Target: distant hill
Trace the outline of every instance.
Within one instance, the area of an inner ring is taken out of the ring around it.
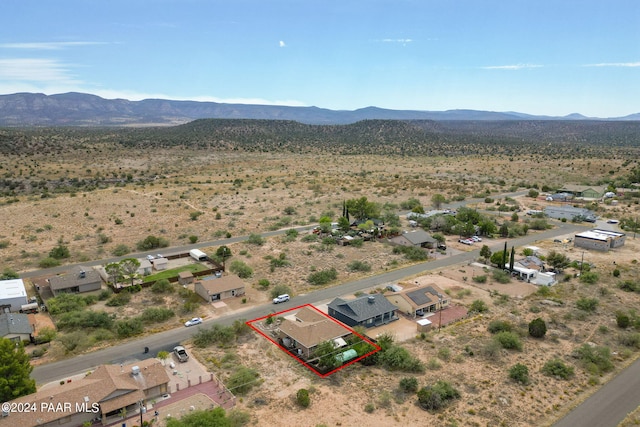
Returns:
[[[364,120],[406,120],[465,121],[577,120],[594,120],[575,113],[565,117],[536,116],[513,112],[496,112],[469,110],[430,111],[392,110],[375,107],[368,107],[351,111],[326,109],[315,107],[299,107],[218,103],[212,102],[178,101],[158,99],[148,99],[140,101],[131,101],[123,99],[105,99],[91,94],[73,93],[50,95],[27,93],[19,93],[8,95],[0,95],[0,126],[11,127],[38,126],[137,126],[182,124],[198,119],[210,118],[225,119],[289,120],[307,124],[349,124]],[[606,120],[640,120],[640,113],[628,116]]]

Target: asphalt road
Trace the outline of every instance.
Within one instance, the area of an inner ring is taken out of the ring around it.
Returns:
[[[171,351],[178,343],[188,339],[196,332],[198,327],[172,329],[171,330],[140,338],[111,347],[57,362],[35,367],[31,376],[39,384],[61,379],[93,368],[102,364],[113,364],[126,363],[154,356],[161,350]],[[309,304],[331,299],[346,294],[352,294],[361,290],[397,281],[407,277],[447,266],[477,259],[480,248],[472,251],[413,265],[337,286],[293,297],[290,301],[276,306],[269,304],[250,308],[221,317],[205,321],[202,326],[207,327],[217,323],[224,325],[230,325],[236,320],[244,319],[249,320],[268,315],[268,314],[305,304]],[[573,233],[585,227],[573,224],[560,224],[558,228],[510,240],[508,246],[519,247],[561,235]],[[503,249],[503,244],[497,244],[490,248],[494,251]],[[143,354],[144,347],[149,347],[149,354]]]
[[[563,418],[553,425],[553,427],[616,427],[626,417],[628,413],[636,409],[640,404],[640,359],[638,359],[601,388]]]

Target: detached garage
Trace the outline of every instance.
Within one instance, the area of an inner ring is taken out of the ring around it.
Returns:
[[[612,248],[620,247],[624,245],[626,237],[627,236],[623,233],[607,230],[593,229],[575,235],[574,242],[574,246],[589,249],[593,249],[603,251],[607,251]]]

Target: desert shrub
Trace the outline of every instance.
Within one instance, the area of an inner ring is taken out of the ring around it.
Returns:
[[[109,299],[105,304],[108,306],[113,307],[123,306],[129,303],[131,299],[131,294],[127,292],[121,292],[117,294],[116,294]]]
[[[223,326],[219,324],[215,324],[211,327],[207,328],[200,328],[193,336],[193,342],[198,348],[203,348],[213,344],[216,344],[220,346],[228,346],[236,341],[237,327],[231,326]]]
[[[166,279],[161,279],[157,281],[152,285],[151,290],[154,293],[170,293],[175,291],[173,284]]]
[[[438,351],[438,358],[439,358],[444,361],[449,361],[451,358],[451,351],[449,348],[445,347],[441,347]]]
[[[122,256],[126,255],[131,252],[130,248],[127,245],[123,244],[119,244],[113,249],[111,253],[115,256]]]
[[[574,375],[574,368],[566,364],[561,360],[556,358],[546,362],[541,370],[542,373],[546,375],[566,380]]]
[[[319,271],[310,274],[307,279],[308,282],[313,285],[324,285],[329,283],[332,281],[337,279],[337,272],[335,268],[331,268],[331,269]]]
[[[511,323],[505,320],[494,320],[489,323],[488,327],[488,331],[493,334],[495,334],[501,332],[508,332],[512,331],[513,327]]]
[[[309,407],[310,403],[310,399],[308,390],[306,389],[299,389],[296,394],[296,399],[297,403],[302,407],[305,408]]]
[[[480,276],[475,276],[473,277],[473,281],[477,283],[486,283],[488,278],[487,275],[478,275]]]
[[[369,272],[371,269],[371,265],[366,262],[364,262],[359,260],[355,260],[350,263],[346,264],[349,271],[354,272]]]
[[[418,402],[421,407],[426,410],[435,411],[447,406],[451,401],[460,397],[459,393],[450,383],[443,381],[437,381],[434,385],[425,387],[418,391]]]
[[[616,313],[616,322],[618,327],[623,329],[627,328],[630,324],[631,323],[630,318],[626,313],[619,311],[617,312]]]
[[[392,252],[395,254],[403,254],[406,259],[410,261],[423,261],[428,259],[428,255],[426,251],[420,248],[412,246],[395,246]]]
[[[361,238],[355,238],[350,242],[350,246],[354,247],[355,248],[361,248],[364,244],[364,240]]]
[[[611,353],[609,348],[605,346],[592,346],[588,344],[584,344],[575,350],[574,355],[580,359],[585,369],[592,374],[598,374],[610,371],[614,368],[613,362],[611,360]]]
[[[580,280],[582,283],[589,284],[595,284],[599,280],[599,276],[597,273],[593,272],[585,272],[580,276]]]
[[[242,261],[238,260],[234,260],[230,266],[230,271],[234,273],[239,277],[244,279],[245,278],[250,278],[253,274],[253,269]]]
[[[288,229],[285,233],[285,235],[282,240],[284,243],[295,241],[299,234],[297,230],[293,229]]]
[[[257,283],[260,288],[260,289],[265,290],[270,286],[270,282],[268,279],[264,278],[261,279],[257,281],[259,282]]]
[[[598,300],[594,298],[590,298],[582,297],[583,298],[579,298],[576,302],[576,305],[578,309],[589,312],[594,312],[596,309],[598,304]]]
[[[257,371],[248,367],[240,366],[236,370],[225,383],[226,387],[235,395],[243,395],[250,391],[259,379],[259,375]]]
[[[48,327],[43,327],[35,338],[35,344],[42,344],[50,342],[56,337],[57,333],[57,332],[54,328]]]
[[[640,281],[625,280],[625,281],[619,283],[618,286],[621,289],[627,292],[640,292]]]
[[[70,252],[67,246],[60,244],[52,249],[49,253],[49,257],[51,258],[58,259],[56,260],[68,258],[70,257]]]
[[[498,333],[494,335],[494,339],[505,349],[512,349],[520,351],[522,350],[522,343],[519,337],[516,333],[504,331]]]
[[[417,392],[418,388],[418,380],[414,377],[405,377],[400,380],[399,385],[401,390],[406,393],[413,393]]]
[[[497,282],[500,283],[505,284],[510,282],[511,280],[509,273],[506,272],[502,270],[494,270],[492,274],[493,279]]]
[[[388,349],[384,350],[379,357],[379,363],[387,369],[391,371],[414,372],[424,372],[424,367],[421,361],[413,356],[404,348],[397,345],[391,345]]]
[[[518,363],[509,369],[509,377],[515,381],[524,385],[527,385],[529,382],[529,371],[526,365]]]
[[[66,293],[61,294],[48,300],[47,301],[47,307],[49,312],[53,315],[69,312],[81,310],[85,308],[86,304],[86,300],[82,296],[74,294]]]
[[[103,289],[98,295],[98,300],[102,301],[106,300],[111,296],[112,292],[108,289]]]
[[[155,236],[149,235],[144,240],[140,241],[136,244],[137,249],[141,251],[145,251],[158,248],[163,248],[169,246],[169,241],[165,238],[161,237],[159,238]]]
[[[278,284],[271,290],[270,294],[271,298],[274,298],[278,296],[283,294],[287,294],[291,295],[291,288],[286,285],[282,284]]]
[[[479,313],[483,313],[488,311],[488,307],[487,305],[484,301],[480,300],[474,300],[470,306],[469,311]]]
[[[625,346],[640,349],[640,333],[631,333],[629,334],[622,334],[620,337],[620,343]]]
[[[261,246],[265,243],[265,239],[259,234],[255,233],[251,233],[248,237],[246,241],[247,243],[259,246]]]
[[[615,278],[616,276],[616,278],[620,276],[620,271],[617,267],[616,269],[614,269],[612,273]]]
[[[372,403],[370,402],[365,405],[364,410],[367,413],[373,413],[375,410],[375,405]]]
[[[70,333],[61,335],[58,337],[57,341],[60,342],[65,350],[65,353],[68,353],[85,348],[89,343],[88,336],[85,332],[79,331],[75,331]]]
[[[200,238],[196,235],[190,235],[188,238],[188,239],[191,244],[195,244],[198,240]]]
[[[112,317],[107,313],[103,311],[84,310],[82,311],[75,311],[64,313],[60,316],[57,322],[57,325],[60,330],[68,330],[94,328],[103,328],[108,329],[112,327],[113,323]]]
[[[544,320],[540,318],[536,318],[531,321],[528,326],[529,335],[535,338],[542,338],[546,334],[547,330],[546,324]]]
[[[130,318],[116,321],[114,328],[115,332],[119,338],[125,338],[137,335],[143,333],[143,327],[142,320],[138,318]]]
[[[60,265],[60,261],[54,258],[50,257],[46,257],[46,258],[41,259],[38,264],[40,268],[48,268],[55,267]]]
[[[318,241],[319,237],[315,234],[308,234],[301,238],[301,241],[309,243],[310,242],[314,242]]]
[[[176,314],[170,309],[162,307],[149,307],[151,308],[146,308],[140,316],[140,319],[144,322],[149,323],[162,322],[167,320]]]

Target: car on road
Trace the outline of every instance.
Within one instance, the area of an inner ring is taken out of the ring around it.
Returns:
[[[460,239],[457,241],[466,245],[473,245],[474,241],[470,239]]]
[[[183,362],[184,362],[188,361],[189,357],[188,353],[187,353],[185,348],[182,346],[178,346],[174,347],[173,352],[178,360],[178,361]]]
[[[147,260],[151,261],[155,259],[153,255],[148,255],[146,256]]]
[[[619,220],[614,219],[611,219],[607,220],[607,223],[610,224],[618,224],[619,222]]]
[[[197,325],[202,323],[203,321],[203,319],[199,317],[195,317],[189,320],[190,321],[185,322],[185,326],[188,327]]]
[[[470,238],[470,239],[474,241],[475,242],[482,242],[482,238],[480,238],[480,237],[475,235]]]
[[[285,302],[290,300],[290,296],[287,294],[282,294],[273,299],[273,303],[276,304]]]

